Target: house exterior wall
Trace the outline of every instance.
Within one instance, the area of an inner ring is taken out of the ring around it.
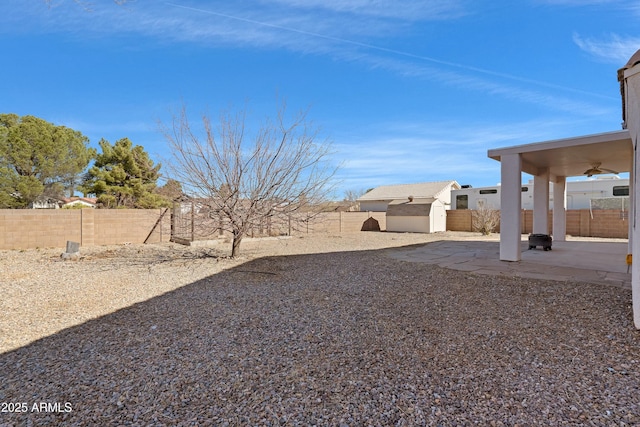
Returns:
[[[436,196],[438,200],[440,200],[443,204],[443,205],[446,211],[452,208],[452,199],[453,183],[450,183],[444,191]]]
[[[631,244],[631,251],[636,260],[632,265],[632,298],[634,323],[636,328],[640,329],[640,262],[636,262],[640,256],[640,223],[640,210],[637,205],[640,198],[640,173],[638,173],[637,168],[640,163],[640,151],[634,149],[633,169],[636,173],[632,173],[633,181],[630,186],[633,190],[634,194],[634,203],[632,223],[630,230],[632,243]],[[624,79],[623,83],[625,108],[625,124],[631,137],[633,146],[636,147],[640,136],[640,65],[636,65],[624,71],[623,75]]]

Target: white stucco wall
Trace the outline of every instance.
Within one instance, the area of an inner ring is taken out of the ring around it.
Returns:
[[[441,201],[447,210],[452,208],[452,196],[453,184],[449,184],[446,189],[446,190],[441,193],[437,195],[437,199]]]
[[[625,93],[626,115],[626,124],[635,148],[640,135],[640,64],[636,66],[625,71]],[[636,205],[633,210],[634,219],[631,226],[632,252],[634,258],[632,266],[632,292],[634,323],[636,328],[640,328],[640,210]],[[640,200],[639,193],[640,187],[640,174],[637,169],[640,164],[640,153],[634,149],[634,171],[630,174],[633,181],[629,184],[634,194],[633,200],[635,205]]]

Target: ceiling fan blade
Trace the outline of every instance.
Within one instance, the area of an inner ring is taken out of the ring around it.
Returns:
[[[614,174],[619,174],[619,172],[609,169],[604,168],[600,168],[601,171]]]

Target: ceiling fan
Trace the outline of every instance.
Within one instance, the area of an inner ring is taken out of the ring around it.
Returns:
[[[618,174],[619,172],[609,169],[599,167],[601,166],[601,162],[593,162],[591,165],[592,167],[584,172],[584,174],[588,177],[595,175],[611,173],[612,174]]]

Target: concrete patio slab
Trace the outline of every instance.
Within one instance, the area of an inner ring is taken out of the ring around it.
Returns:
[[[548,280],[573,281],[611,285],[631,289],[631,275],[627,272],[626,255],[628,251],[628,244],[625,240],[570,238],[564,242],[554,242],[551,251],[536,249],[529,250],[527,236],[523,235],[521,245],[521,260],[513,262],[499,261],[499,242],[495,238],[490,240],[444,240],[426,244],[419,247],[390,250],[389,254],[393,258],[410,262],[420,262],[438,265],[445,268],[482,274],[503,275]]]

